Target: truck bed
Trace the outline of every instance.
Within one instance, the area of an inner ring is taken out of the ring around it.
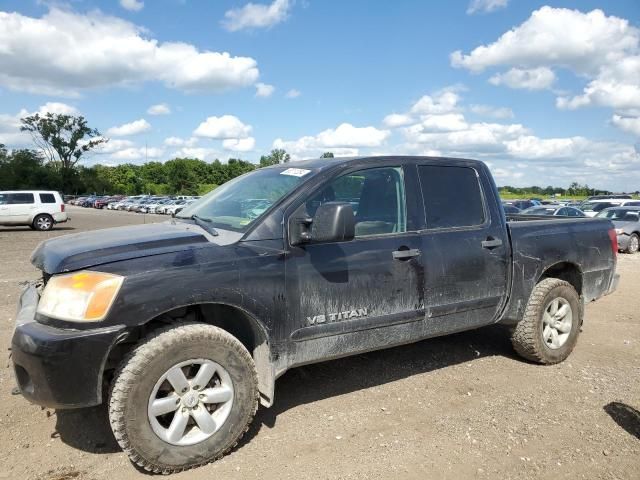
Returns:
[[[512,271],[510,298],[502,319],[505,323],[516,322],[521,318],[528,299],[533,288],[545,272],[557,270],[568,276],[566,280],[577,285],[577,289],[585,303],[595,300],[609,292],[614,278],[617,244],[614,249],[609,233],[613,226],[609,220],[596,218],[575,218],[525,215],[507,215],[507,230],[511,241]]]

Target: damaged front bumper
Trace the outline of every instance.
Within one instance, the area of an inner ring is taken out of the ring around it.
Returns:
[[[102,403],[102,382],[104,367],[110,351],[124,328],[120,326],[83,330],[57,328],[37,322],[35,318],[39,297],[38,291],[34,285],[29,285],[21,295],[11,349],[15,375],[21,394],[32,403],[52,408],[74,408],[92,406]]]

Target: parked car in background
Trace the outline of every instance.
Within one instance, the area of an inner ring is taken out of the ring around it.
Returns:
[[[522,211],[522,214],[529,215],[554,216],[582,217],[586,216],[582,211],[576,208],[563,206],[557,205],[559,206],[538,206],[532,207]]]
[[[517,208],[521,210],[524,210],[531,207],[536,206],[536,203],[530,200],[505,200],[503,204],[515,206]]]
[[[109,203],[116,202],[122,199],[124,197],[120,196],[106,196],[108,197],[103,197],[97,200],[94,204],[94,208],[101,209],[107,207]]]
[[[589,196],[585,201],[601,200],[610,199],[632,199],[632,196],[627,194],[613,194],[611,195],[599,195]]]
[[[505,214],[517,214],[521,213],[521,210],[516,207],[512,205],[506,204],[504,204],[502,205],[505,212]]]
[[[582,203],[580,208],[584,212],[586,216],[593,217],[597,215],[597,213],[607,208],[616,207],[629,206],[640,206],[640,200],[618,199],[608,199],[604,200],[600,200],[586,201]]]
[[[53,229],[54,224],[66,222],[69,218],[65,210],[65,204],[60,194],[55,191],[0,191],[0,225],[8,225],[13,226],[26,225],[35,230],[45,231]]]
[[[615,207],[606,209],[599,212],[596,216],[598,218],[605,218],[611,220],[614,225],[618,243],[618,249],[627,253],[634,254],[638,252],[640,248],[640,207],[635,206],[629,207]]]
[[[168,215],[175,215],[179,208],[181,210],[187,204],[188,200],[176,200],[173,204],[168,206],[164,209],[164,213]]]

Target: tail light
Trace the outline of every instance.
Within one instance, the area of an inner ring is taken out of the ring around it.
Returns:
[[[60,205],[61,207],[61,212],[65,212],[65,205],[64,203]]]
[[[613,253],[613,257],[616,258],[617,256],[618,250],[618,246],[617,235],[614,228],[612,228],[608,230],[608,234],[611,242],[611,246]]]

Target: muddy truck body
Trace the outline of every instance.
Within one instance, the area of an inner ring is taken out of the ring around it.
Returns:
[[[106,403],[115,437],[132,460],[147,470],[167,473],[197,466],[218,458],[234,446],[251,421],[259,403],[268,408],[274,401],[276,378],[294,367],[499,323],[510,325],[514,349],[527,360],[549,365],[564,360],[577,343],[585,305],[616,289],[616,238],[611,222],[606,219],[506,216],[489,169],[480,161],[443,158],[389,156],[301,161],[260,169],[226,183],[167,222],[78,233],[44,241],[33,254],[32,263],[43,272],[42,281],[27,287],[21,297],[11,351],[18,385],[26,399],[51,408],[77,408]]]

